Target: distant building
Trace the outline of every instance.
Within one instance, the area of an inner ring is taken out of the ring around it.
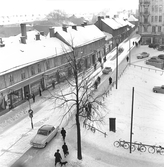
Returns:
[[[142,43],[145,44],[155,43],[164,44],[164,24],[164,0],[139,0],[139,34],[141,35],[142,39]]]

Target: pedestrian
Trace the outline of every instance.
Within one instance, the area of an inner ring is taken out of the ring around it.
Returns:
[[[133,40],[133,46],[135,44]]]
[[[129,60],[129,57],[127,55],[126,59],[128,63]]]
[[[97,66],[95,62],[94,66],[94,70],[96,70],[96,66]]]
[[[109,77],[109,85],[113,84],[112,83],[112,79],[113,78]]]
[[[35,97],[34,93],[32,94],[33,102],[35,102]]]
[[[39,95],[42,96],[41,88],[39,86]]]
[[[55,87],[55,81],[53,79],[52,84],[53,90]]]
[[[103,63],[101,63],[101,69],[103,69]]]
[[[97,80],[99,83],[100,85],[101,80],[100,76],[98,76]]]
[[[63,138],[64,143],[65,142],[66,132],[64,128],[62,126],[61,134]]]
[[[64,143],[62,147],[64,155],[65,159],[66,157],[69,153],[68,148],[65,142]]]
[[[98,83],[96,80],[94,84],[95,88],[96,89],[97,89]]]
[[[106,57],[105,55],[103,59],[104,61],[105,63],[106,61]]]
[[[54,158],[55,156],[55,167],[57,163],[60,163],[61,165],[61,160],[62,158],[59,152],[59,148],[56,153],[55,151]]]

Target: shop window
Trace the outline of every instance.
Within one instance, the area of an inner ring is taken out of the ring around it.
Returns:
[[[158,20],[158,16],[155,16],[155,22],[159,21]]]
[[[42,72],[41,71],[41,64],[37,64],[38,73]]]
[[[151,22],[154,22],[154,16],[151,17]]]
[[[23,81],[26,77],[25,76],[25,71],[23,69],[21,72],[21,78]]]
[[[159,12],[163,12],[162,11],[163,6],[161,4],[159,7]]]
[[[13,74],[10,74],[9,77],[9,82],[12,83],[14,82],[14,79]]]
[[[158,26],[158,32],[161,32],[161,26]]]
[[[159,22],[162,22],[162,16],[159,16]]]
[[[34,66],[31,66],[31,74],[32,76],[35,75],[35,70]]]

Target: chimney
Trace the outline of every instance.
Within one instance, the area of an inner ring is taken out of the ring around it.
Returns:
[[[21,25],[20,23],[21,31],[21,36],[24,36],[27,40],[27,36],[26,25],[27,24],[23,23]]]
[[[26,44],[26,37],[25,36],[21,36],[20,39],[20,40],[22,44]]]
[[[106,18],[110,18],[108,14],[106,17]]]
[[[98,16],[98,21],[101,20],[101,16]]]
[[[50,37],[50,38],[54,37],[54,28],[52,26],[50,29],[49,27]]]
[[[0,47],[4,47],[5,45],[2,40],[2,38],[0,38]]]
[[[84,21],[83,24],[84,26],[87,25],[87,21]]]
[[[35,35],[36,40],[40,40],[40,34],[39,33]]]
[[[73,24],[72,29],[77,30],[77,26],[75,24],[74,26]]]
[[[101,19],[104,19],[104,16],[101,16]]]
[[[63,31],[67,32],[67,28],[68,27],[64,26],[62,27]]]
[[[40,35],[44,36],[44,31],[40,31]]]

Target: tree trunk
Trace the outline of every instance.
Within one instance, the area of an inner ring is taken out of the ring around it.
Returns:
[[[81,134],[80,125],[79,118],[78,114],[76,114],[76,118],[77,132],[77,157],[80,161],[82,159],[81,146]]]

